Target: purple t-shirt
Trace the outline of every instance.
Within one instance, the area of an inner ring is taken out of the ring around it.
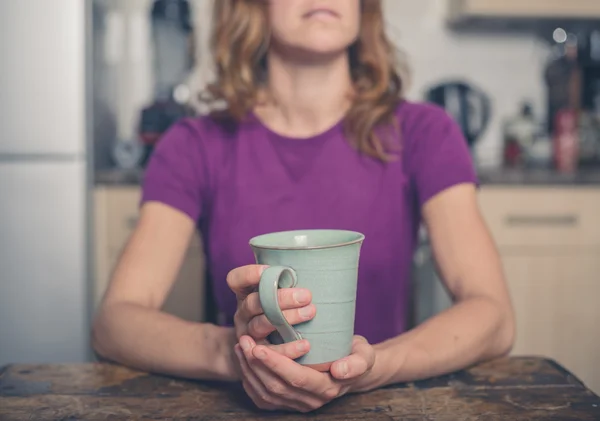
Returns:
[[[423,203],[441,191],[459,183],[476,183],[476,175],[467,145],[458,126],[444,110],[433,105],[403,101],[395,111],[401,128],[402,159],[386,164],[361,154],[351,147],[344,135],[341,122],[322,133],[310,138],[298,139],[283,136],[272,131],[254,117],[242,122],[234,129],[226,129],[208,117],[182,120],[174,125],[163,137],[154,152],[145,173],[142,202],[159,201],[181,211],[197,222],[204,243],[209,274],[218,308],[231,324],[237,300],[226,284],[226,274],[234,268],[255,262],[248,240],[254,236],[275,231],[303,229],[343,229],[363,232],[366,238],[362,246],[359,269],[355,333],[365,336],[371,343],[378,343],[406,331],[409,306],[411,261],[416,244]]]

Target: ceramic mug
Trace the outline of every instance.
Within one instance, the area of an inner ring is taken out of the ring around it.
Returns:
[[[331,363],[350,354],[353,341],[359,256],[364,237],[361,233],[342,230],[305,230],[270,233],[252,238],[250,242],[257,264],[269,266],[262,274],[259,286],[259,298],[266,317],[277,330],[268,338],[275,344],[303,339],[308,340],[311,347],[309,352],[297,360],[300,364],[311,366],[320,370],[328,370]],[[312,294],[312,302],[316,308],[316,315],[312,320],[292,326],[286,320],[278,303],[277,293],[279,288],[292,288],[292,287],[308,289]]]

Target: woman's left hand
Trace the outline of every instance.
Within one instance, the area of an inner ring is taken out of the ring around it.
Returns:
[[[284,410],[310,412],[347,393],[358,379],[369,373],[375,362],[375,351],[365,338],[358,336],[354,337],[351,355],[333,363],[329,372],[320,372],[299,364],[292,359],[305,354],[308,350],[308,342],[304,340],[297,343],[298,355],[283,355],[272,347],[267,345],[258,345],[250,336],[241,336],[239,343],[234,348],[240,364],[243,386],[249,396],[259,408],[267,410]]]

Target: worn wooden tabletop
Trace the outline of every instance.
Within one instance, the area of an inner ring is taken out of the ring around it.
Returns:
[[[420,382],[393,386],[365,394],[346,396],[311,414],[262,413],[255,409],[237,386],[187,381],[133,371],[119,366],[106,364],[60,365],[15,365],[4,367],[0,373],[0,420],[50,420],[187,419],[220,421],[277,419],[290,420],[314,419],[327,421],[390,420],[600,420],[600,398],[587,389],[581,382],[559,365],[549,360],[534,358],[510,358],[496,361],[451,375]]]

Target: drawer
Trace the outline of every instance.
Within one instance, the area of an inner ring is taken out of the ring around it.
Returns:
[[[558,187],[532,188],[488,187],[484,186],[479,193],[479,201],[483,215],[490,229],[496,243],[499,247],[522,246],[541,246],[558,247],[596,246],[600,245],[600,188],[562,188]]]

